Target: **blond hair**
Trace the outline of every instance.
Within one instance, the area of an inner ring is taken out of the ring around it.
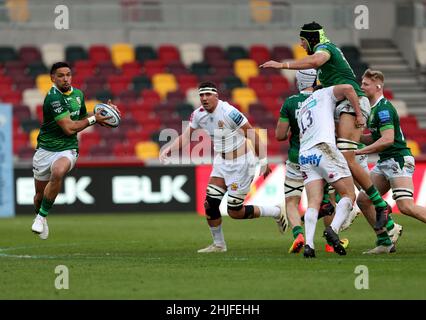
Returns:
[[[384,76],[382,72],[377,70],[374,70],[368,69],[364,72],[363,77],[368,78],[374,81],[380,80],[383,84],[384,82]]]

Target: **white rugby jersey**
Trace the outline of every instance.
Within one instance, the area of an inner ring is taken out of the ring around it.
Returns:
[[[297,118],[298,124],[300,131],[300,152],[303,152],[320,143],[336,144],[335,137],[335,132],[334,113],[337,101],[333,93],[334,86],[315,91],[309,98],[302,102]]]
[[[202,106],[196,109],[192,114],[190,120],[190,127],[194,129],[198,129],[200,128],[206,130],[212,139],[215,151],[221,153],[226,153],[237,149],[244,143],[246,139],[242,130],[239,130],[242,126],[248,122],[247,118],[233,106],[226,102],[219,100],[215,111],[212,113],[207,112]]]

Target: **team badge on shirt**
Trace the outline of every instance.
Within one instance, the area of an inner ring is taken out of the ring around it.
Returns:
[[[232,183],[230,187],[232,191],[237,191],[238,189],[238,183]]]

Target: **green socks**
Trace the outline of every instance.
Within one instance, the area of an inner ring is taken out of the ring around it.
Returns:
[[[369,198],[373,203],[376,208],[379,207],[386,207],[387,205],[387,204],[380,195],[378,191],[373,184],[366,192]]]
[[[49,211],[52,207],[54,203],[54,201],[51,201],[43,197],[40,210],[39,209],[39,214],[44,217],[46,217],[48,215]]]
[[[385,231],[377,235],[377,243],[376,241],[377,246],[383,245],[384,246],[388,246],[392,245],[391,239],[389,237],[388,233]]]
[[[299,234],[303,233],[303,228],[300,226],[295,226],[292,230],[293,236],[295,240]]]

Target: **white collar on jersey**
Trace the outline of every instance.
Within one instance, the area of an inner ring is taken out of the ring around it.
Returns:
[[[378,99],[371,107],[372,108],[374,108],[384,97],[382,94]]]

